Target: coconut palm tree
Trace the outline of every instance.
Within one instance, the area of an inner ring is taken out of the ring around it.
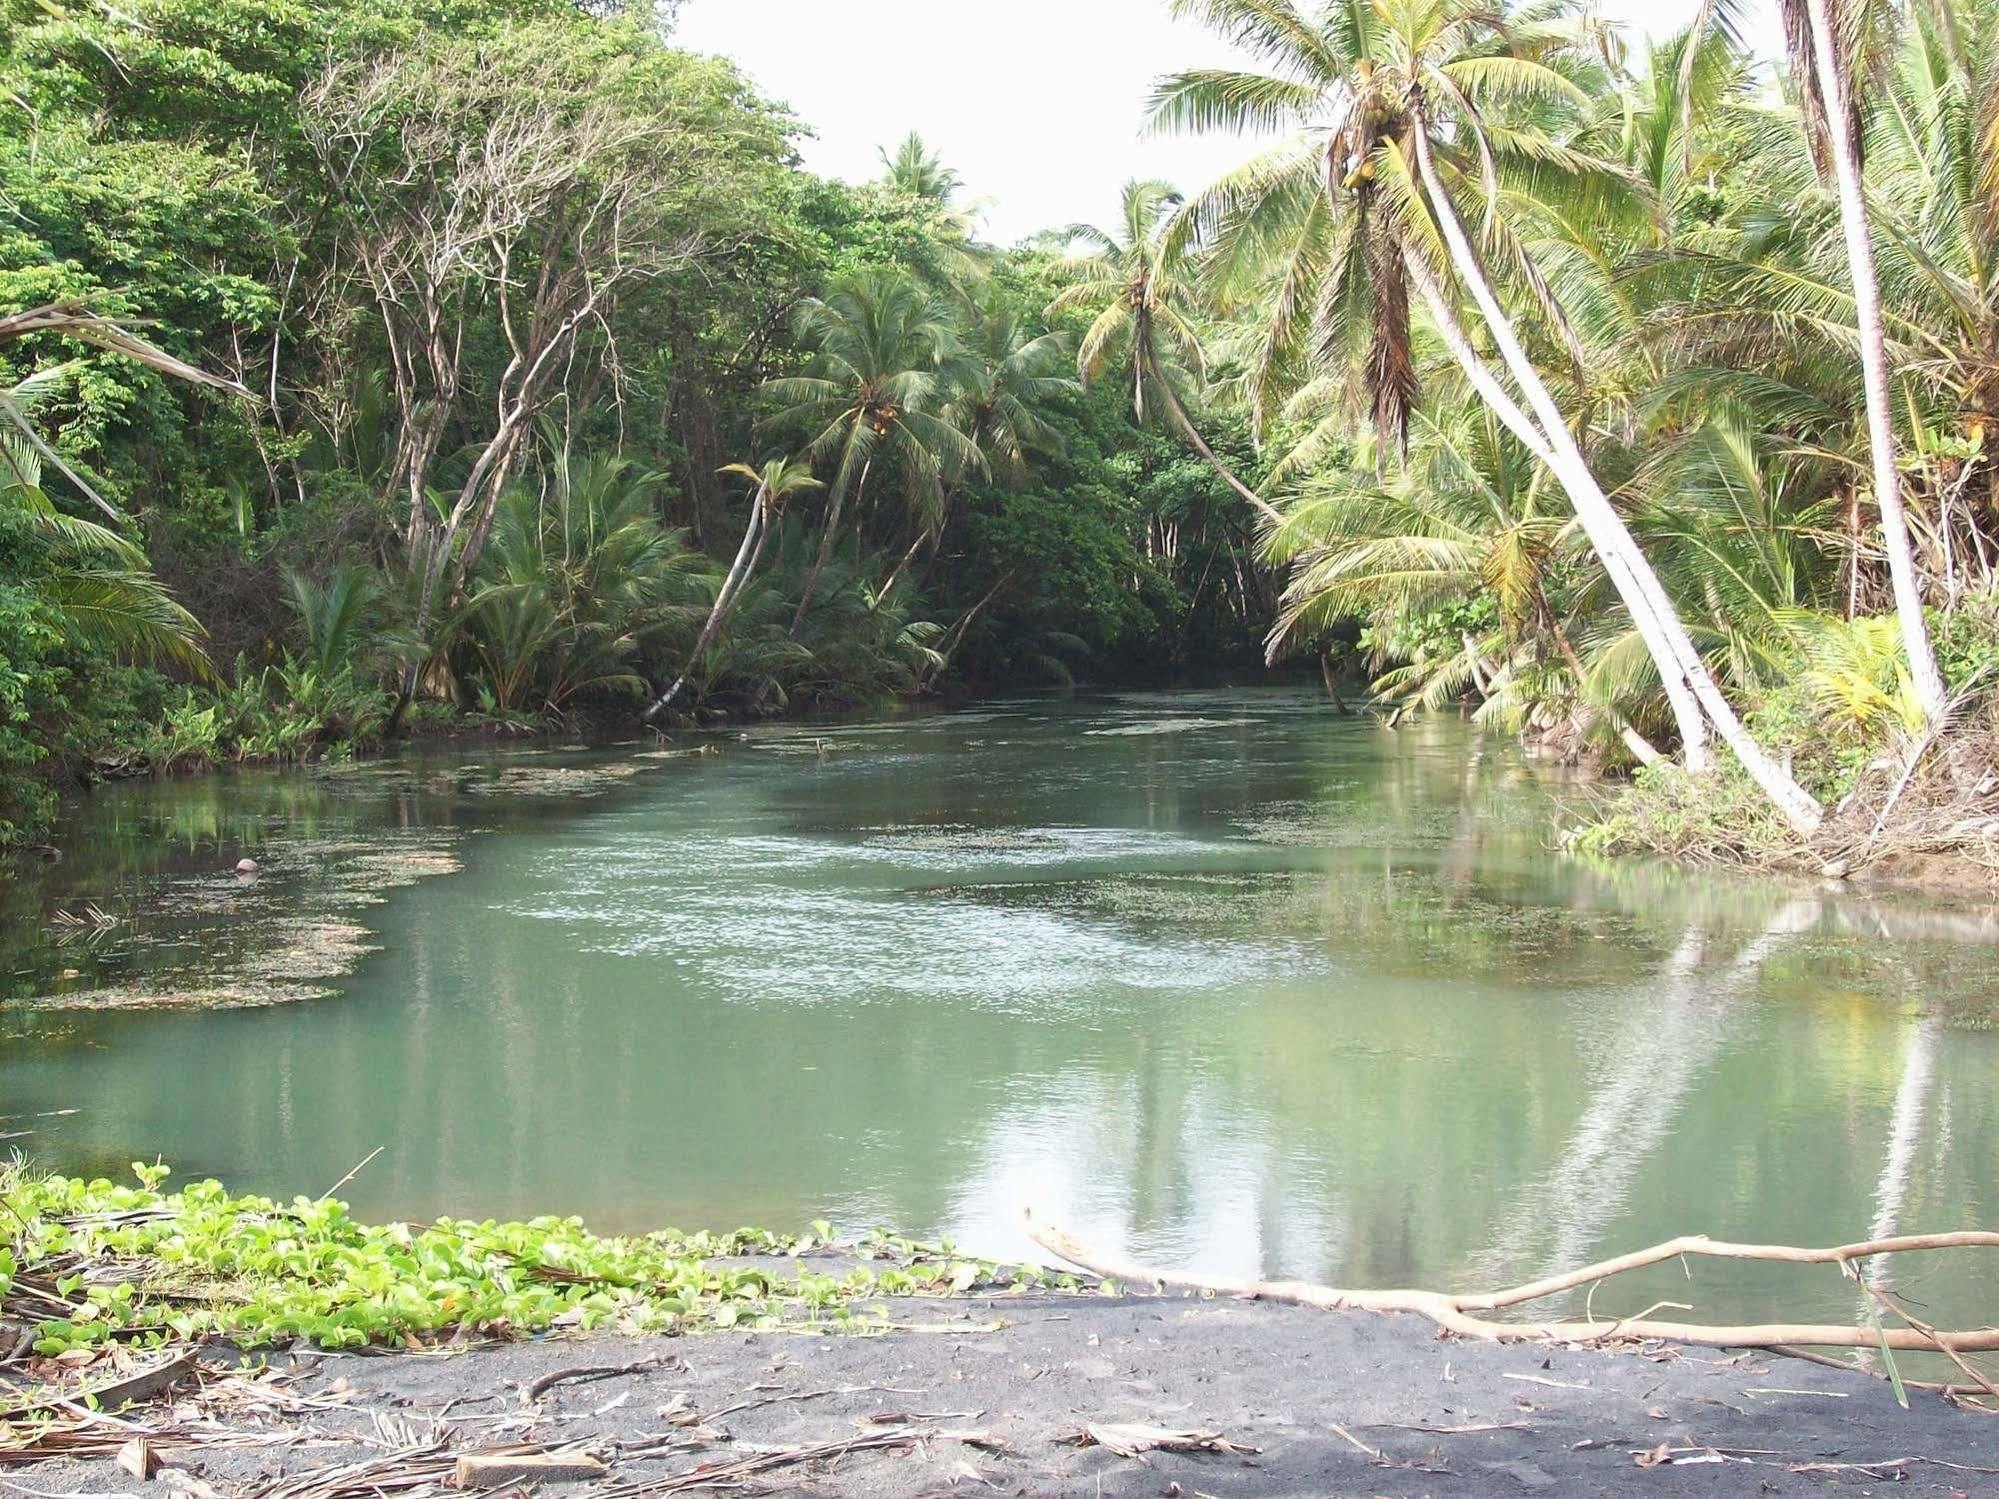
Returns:
[[[892,154],[884,147],[877,153],[884,167],[884,181],[892,190],[929,201],[943,208],[949,208],[965,185],[959,173],[944,164],[940,155],[930,150],[919,133],[911,130]]]
[[[676,680],[648,708],[643,718],[650,724],[673,706],[699,662],[714,642],[752,576],[769,537],[774,518],[792,495],[824,486],[801,463],[780,457],[771,459],[762,470],[743,464],[730,465],[721,472],[745,478],[753,485],[748,521],[738,553],[716,592],[715,600]]]
[[[965,318],[964,359],[959,382],[945,408],[946,417],[979,447],[993,476],[1014,485],[1025,477],[1029,452],[1059,452],[1062,443],[1043,415],[1054,401],[1080,388],[1069,371],[1068,340],[1061,332],[1033,333],[1014,301],[999,290],[988,290],[980,297],[970,298]]]
[[[990,286],[963,292],[964,356],[957,370],[957,382],[943,410],[944,417],[976,446],[984,460],[984,472],[1010,487],[1018,487],[1026,478],[1030,453],[1060,453],[1061,437],[1045,418],[1052,402],[1080,388],[1072,375],[1066,335],[1056,332],[1035,333],[1006,293]],[[954,482],[945,486],[936,520],[918,533],[879,588],[885,595],[928,543],[930,569],[935,567],[944,535],[954,518],[961,485]]]
[[[965,184],[959,173],[944,164],[940,155],[930,150],[918,132],[911,131],[893,153],[884,148],[877,151],[884,168],[881,182],[890,192],[914,200],[927,207],[936,248],[942,255],[941,280],[976,282],[988,274],[993,256],[989,248],[974,242],[979,213],[989,201],[960,202]]]
[[[40,370],[0,393],[0,418],[14,429],[0,436],[0,506],[18,520],[44,555],[30,585],[59,610],[80,643],[108,653],[149,660],[168,660],[205,675],[212,669],[199,643],[204,630],[150,571],[143,550],[117,531],[59,511],[42,487],[43,464],[54,469],[119,527],[128,523],[40,434],[29,414],[64,367]],[[0,347],[38,335],[55,334],[114,353],[181,380],[243,396],[250,394],[239,383],[208,374],[170,354],[77,299],[31,307],[0,318]]]
[[[205,631],[151,571],[144,549],[115,529],[62,512],[44,488],[45,461],[56,466],[87,496],[121,524],[124,519],[61,460],[35,429],[31,413],[73,366],[45,367],[0,392],[0,408],[17,430],[0,433],[0,513],[37,557],[23,582],[59,612],[79,645],[105,654],[149,661],[169,661],[204,675],[211,669],[200,643]],[[59,330],[75,334],[78,325],[57,320]],[[0,342],[6,325],[35,315],[0,320]],[[96,321],[83,314],[85,331],[95,332]]]
[[[1262,130],[1289,125],[1294,138],[1236,171],[1197,201],[1189,223],[1217,239],[1220,264],[1290,251],[1299,268],[1293,318],[1302,318],[1317,256],[1297,249],[1310,237],[1329,242],[1331,223],[1346,218],[1346,279],[1366,269],[1375,311],[1369,379],[1399,385],[1407,355],[1396,351],[1395,292],[1413,290],[1466,381],[1514,436],[1555,474],[1659,671],[1691,769],[1705,769],[1710,724],[1795,827],[1810,831],[1823,814],[1809,794],[1757,744],[1716,684],[1664,587],[1594,472],[1501,294],[1509,288],[1579,370],[1581,351],[1554,294],[1496,206],[1502,165],[1530,164],[1536,175],[1593,188],[1609,169],[1539,128],[1534,113],[1589,109],[1590,97],[1560,67],[1559,35],[1537,18],[1516,23],[1473,0],[1382,0],[1366,5],[1330,2],[1309,13],[1293,0],[1175,0],[1174,13],[1204,21],[1256,57],[1265,71],[1203,70],[1165,79],[1155,95],[1154,119],[1165,128]],[[1465,294],[1526,409],[1475,345],[1458,309]],[[1485,253],[1474,247],[1455,200],[1468,192],[1480,203]],[[1392,416],[1399,395],[1376,391],[1373,407]]]
[[[944,474],[976,470],[983,461],[975,444],[942,415],[962,366],[961,348],[948,305],[902,270],[868,266],[844,276],[825,299],[808,299],[795,318],[798,337],[815,358],[814,374],[771,380],[764,389],[778,408],[773,425],[805,433],[804,453],[814,462],[832,467],[821,546],[800,594],[790,633],[796,638],[811,607],[848,506],[858,507],[877,468],[894,471],[901,481],[903,501],[924,525],[936,519]]]
[[[13,433],[0,435],[0,523],[12,527],[37,559],[21,581],[56,611],[79,646],[108,655],[151,662],[169,662],[206,676],[211,666],[200,644],[205,631],[151,571],[143,549],[111,528],[63,513],[43,490],[41,455]],[[5,396],[18,411],[31,398],[32,387],[17,385]]]
[[[1348,616],[1361,615],[1377,626],[1480,595],[1494,602],[1496,627],[1491,642],[1468,640],[1450,670],[1477,683],[1487,657],[1522,663],[1550,654],[1568,674],[1563,713],[1581,733],[1605,719],[1637,759],[1651,764],[1659,755],[1615,703],[1588,701],[1594,677],[1574,642],[1571,605],[1553,579],[1561,573],[1584,585],[1596,574],[1573,516],[1563,513],[1544,483],[1545,471],[1489,413],[1475,408],[1444,422],[1419,412],[1412,418],[1413,460],[1385,481],[1362,467],[1321,473],[1306,485],[1270,543],[1269,556],[1293,567],[1283,610],[1268,642],[1273,661],[1296,639]],[[1494,683],[1477,684],[1490,697]]]
[[[250,393],[238,382],[209,374],[173,356],[114,319],[96,313],[80,298],[33,307],[0,317],[0,347],[35,336],[53,334],[124,356],[157,371],[196,384],[247,397]],[[60,457],[28,419],[21,398],[38,390],[32,378],[8,392],[0,392],[0,413],[30,451],[58,472],[116,524],[124,524],[126,519]],[[15,479],[23,478],[18,466],[11,471]]]
[[[1933,720],[1945,710],[1945,691],[1925,620],[1903,494],[1894,423],[1891,367],[1869,207],[1862,172],[1863,101],[1856,86],[1856,52],[1868,46],[1870,30],[1880,30],[1881,9],[1855,0],[1779,0],[1795,93],[1815,159],[1835,183],[1859,340],[1872,476],[1899,625],[1913,681],[1926,714]],[[1702,18],[1721,26],[1732,22],[1738,0],[1705,0]]]
[[[1087,311],[1094,316],[1078,347],[1077,369],[1086,382],[1118,366],[1132,391],[1134,416],[1143,423],[1149,395],[1164,407],[1187,441],[1224,481],[1273,525],[1283,522],[1276,509],[1235,475],[1213,451],[1191,419],[1173,380],[1178,368],[1203,375],[1207,365],[1194,320],[1194,288],[1168,229],[1183,200],[1168,184],[1155,180],[1132,180],[1122,190],[1120,222],[1113,231],[1079,223],[1061,233],[1071,245],[1084,245],[1089,253],[1066,263],[1065,270],[1074,280],[1047,307],[1050,318],[1072,311]]]

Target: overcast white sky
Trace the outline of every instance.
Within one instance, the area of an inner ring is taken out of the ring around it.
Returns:
[[[1006,244],[1049,226],[1112,218],[1120,185],[1133,176],[1159,176],[1192,191],[1244,157],[1243,143],[1217,138],[1142,139],[1142,104],[1159,74],[1228,61],[1227,49],[1199,28],[1167,18],[1167,0],[782,0],[684,0],[677,36],[682,46],[734,56],[768,93],[789,105],[818,135],[804,146],[807,164],[823,174],[859,182],[880,172],[876,151],[914,128],[964,177],[973,196],[992,200],[985,211],[987,237]],[[1606,0],[1606,13],[1661,34],[1686,23],[1697,0]],[[1757,35],[1774,36],[1774,23],[1765,18]]]

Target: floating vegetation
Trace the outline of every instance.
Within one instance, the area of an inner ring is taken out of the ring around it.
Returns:
[[[1474,809],[1453,808],[1428,802],[1412,806],[1378,806],[1360,802],[1274,802],[1256,814],[1232,819],[1230,824],[1250,841],[1280,846],[1338,849],[1408,848],[1442,843],[1469,825],[1485,832],[1484,821]]]
[[[321,766],[288,784],[311,791],[302,798],[250,799],[190,830],[166,871],[147,871],[143,884],[118,889],[114,916],[102,891],[71,893],[45,917],[28,966],[15,965],[0,999],[38,1012],[262,1008],[325,997],[376,946],[353,913],[382,903],[391,891],[461,870],[460,844],[475,828],[494,825],[484,805],[599,798],[672,761],[715,752],[715,745],[645,750],[587,764],[557,764],[546,747],[464,762],[406,758],[398,762]],[[469,805],[481,807],[471,828],[456,825]],[[402,825],[379,828],[383,813]]]
[[[1315,935],[1318,880],[1286,872],[1248,873],[1159,873],[1027,883],[959,884],[933,892],[940,896],[1004,908],[1041,910],[1081,920],[1112,920],[1155,931],[1203,937],[1239,938],[1245,929],[1257,930],[1260,940],[1286,940]]]
[[[327,997],[326,981],[345,976],[363,957],[376,949],[365,927],[338,920],[293,919],[267,924],[263,930],[277,940],[269,950],[245,956],[236,972],[210,981],[181,982],[178,970],[166,969],[133,984],[54,994],[31,1002],[35,1008],[54,1011],[120,1011],[263,1008]]]
[[[414,884],[423,879],[459,872],[464,867],[455,853],[444,847],[420,848],[368,852],[351,861],[344,872],[347,878],[368,883],[349,887],[346,893],[359,897],[369,897],[367,903],[378,903],[378,891]]]
[[[871,849],[994,855],[1056,851],[1066,846],[1062,838],[1047,832],[982,829],[963,824],[938,824],[919,827],[889,827],[878,830],[865,830],[864,845]]]
[[[260,1008],[321,998],[375,947],[367,930],[346,913],[382,903],[388,891],[459,871],[458,834],[448,830],[424,829],[321,839],[272,839],[260,848],[256,875],[189,875],[172,880],[118,929],[129,945],[120,957],[146,954],[141,964],[102,962],[91,975],[64,969],[54,989],[25,998],[27,1008],[52,1011],[227,1009]]]
[[[371,798],[389,795],[452,797],[463,796],[586,797],[604,794],[663,762],[718,752],[715,745],[639,749],[627,745],[624,757],[577,765],[548,764],[548,756],[583,753],[586,746],[540,747],[508,750],[504,755],[465,761],[406,759],[399,761],[314,766],[309,774],[326,789]]]
[[[828,758],[837,753],[844,753],[853,748],[850,743],[829,738],[801,738],[771,739],[760,742],[759,747],[773,754],[804,758]]]
[[[495,767],[488,773],[467,782],[462,789],[474,795],[515,795],[569,797],[587,797],[601,795],[628,781],[646,769],[646,765],[635,759],[595,766],[575,767],[514,765]]]
[[[1085,737],[1142,737],[1177,734],[1209,729],[1245,727],[1243,720],[1237,718],[1225,719],[1199,718],[1166,718],[1113,728],[1086,730]]]
[[[1291,927],[1287,909],[1306,904],[1286,896],[1295,896],[1296,879],[1290,875],[1232,874],[1195,874],[1191,875],[1148,875],[1089,882],[1084,888],[1088,903],[1100,914],[1124,920],[1175,925],[1182,928],[1211,927],[1219,931],[1235,932],[1262,923],[1282,929]]]

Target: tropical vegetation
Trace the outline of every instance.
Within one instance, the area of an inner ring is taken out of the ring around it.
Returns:
[[[959,1256],[949,1243],[914,1243],[876,1231],[854,1251],[863,1262],[836,1275],[814,1270],[800,1257],[832,1243],[829,1223],[786,1238],[750,1228],[726,1234],[664,1232],[624,1238],[599,1237],[571,1217],[507,1223],[442,1220],[426,1225],[360,1223],[332,1196],[288,1202],[231,1194],[211,1179],[168,1191],[168,1167],[134,1163],[135,1184],[48,1175],[17,1164],[0,1164],[0,1197],[13,1233],[0,1252],[0,1305],[31,1326],[34,1352],[52,1358],[119,1345],[147,1347],[221,1335],[244,1349],[308,1342],[327,1349],[451,1344],[470,1338],[530,1337],[558,1329],[670,1332],[762,1328],[806,1322],[865,1330],[883,1321],[875,1298],[1078,1287],[1075,1278]],[[787,1274],[744,1259],[790,1260]]]
[[[1774,70],[1740,44],[1746,6],[1709,0],[1685,32],[1637,46],[1582,7],[1549,2],[1496,9],[1449,0],[1314,5],[1292,0],[1174,0],[1258,65],[1192,71],[1161,81],[1151,108],[1158,129],[1284,135],[1184,206],[1166,240],[1201,264],[1206,297],[1243,358],[1232,389],[1273,451],[1278,525],[1264,555],[1290,569],[1273,656],[1342,618],[1360,617],[1384,693],[1406,703],[1460,702],[1565,754],[1643,762],[1639,796],[1590,835],[1596,847],[1664,842],[1648,808],[1671,802],[1680,852],[1878,851],[1888,811],[1920,781],[1907,813],[1950,801],[1945,819],[1984,849],[1992,811],[1960,793],[1983,780],[1991,739],[1989,380],[1967,327],[1989,316],[1999,180],[1991,167],[1999,109],[1992,6],[1973,0],[1875,6],[1852,0],[1785,0],[1789,69]]]
[[[1129,183],[1115,219],[992,247],[962,178],[915,134],[882,151],[878,181],[842,185],[799,167],[794,121],[731,63],[677,49],[668,15],[547,0],[343,0],[309,14],[278,0],[143,0],[131,6],[16,7],[0,40],[0,192],[6,474],[0,476],[0,840],[31,837],[65,778],[343,752],[406,732],[759,713],[1263,659],[1365,668],[1388,715],[1457,706],[1560,757],[1639,774],[1586,842],[1841,865],[1898,847],[1989,854],[1995,705],[1994,341],[1999,331],[1999,16],[1990,0],[1784,0],[1786,56],[1753,54],[1742,0],[1704,0],[1681,33],[1639,38],[1574,0],[1161,0],[1246,59],[1159,80],[1150,128],[1244,137],[1244,163],[1212,184]]]
[[[1190,455],[1078,379],[1061,244],[1002,251],[978,241],[979,204],[919,136],[884,151],[880,180],[846,186],[800,169],[794,121],[731,63],[675,48],[666,15],[550,0],[346,0],[309,12],[282,0],[143,0],[132,6],[12,7],[0,36],[0,308],[0,423],[0,845],[37,838],[59,788],[97,777],[350,753],[404,734],[537,729],[844,707],[886,698],[1162,669],[1251,652],[1271,601],[1237,497]],[[1254,462],[1240,423],[1215,440]]]

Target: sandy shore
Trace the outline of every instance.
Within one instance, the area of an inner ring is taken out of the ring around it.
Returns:
[[[867,1336],[772,1332],[675,1338],[564,1337],[452,1354],[284,1355],[272,1361],[282,1402],[228,1401],[207,1417],[244,1444],[160,1448],[170,1472],[141,1483],[106,1456],[0,1470],[0,1482],[45,1493],[335,1496],[446,1491],[458,1455],[517,1444],[582,1452],[605,1465],[596,1493],[785,1492],[908,1499],[943,1494],[1174,1496],[1784,1494],[1834,1491],[1999,1495],[1999,1421],[1917,1392],[1904,1412],[1881,1381],[1783,1359],[1700,1350],[1605,1351],[1495,1346],[1438,1338],[1424,1321],[1189,1297],[1039,1297],[890,1303],[897,1332]],[[1183,1433],[1201,1450],[1120,1453],[1149,1440],[1127,1426]],[[1091,1426],[1112,1446],[1076,1440]]]

